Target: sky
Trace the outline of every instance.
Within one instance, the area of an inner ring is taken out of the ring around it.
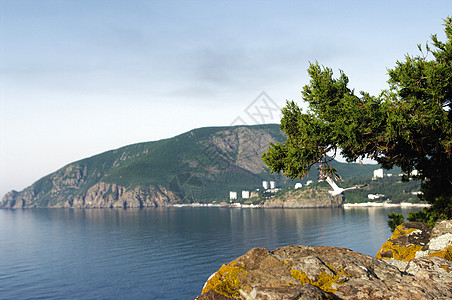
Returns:
[[[40,178],[74,161],[130,144],[168,138],[199,127],[279,122],[279,112],[287,100],[294,100],[304,108],[300,91],[309,81],[306,70],[312,61],[333,69],[337,76],[342,69],[350,79],[349,86],[357,92],[365,91],[375,95],[387,88],[387,71],[407,54],[418,55],[417,44],[425,45],[435,33],[444,41],[443,19],[452,15],[452,1],[381,1],[315,1],[159,0],[0,0],[0,197],[11,190],[22,190]]]

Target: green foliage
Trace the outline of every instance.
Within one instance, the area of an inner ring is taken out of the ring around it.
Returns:
[[[419,197],[413,194],[413,192],[418,192],[420,188],[420,183],[417,181],[411,180],[407,182],[401,182],[399,176],[393,176],[391,177],[386,177],[375,180],[371,180],[370,178],[354,178],[344,181],[342,184],[344,188],[359,185],[365,185],[364,187],[355,190],[351,190],[346,193],[346,203],[358,203],[369,202],[368,194],[381,194],[385,196],[376,201],[389,201],[392,203],[399,203],[403,202],[414,203],[419,203],[420,201]]]
[[[341,70],[339,78],[333,78],[333,71],[316,63],[310,65],[308,72],[311,79],[309,84],[302,89],[303,99],[309,104],[309,109],[305,113],[292,101],[284,108],[280,128],[287,136],[287,140],[283,143],[272,144],[270,149],[263,155],[263,159],[273,173],[282,171],[289,178],[303,178],[315,164],[321,162],[323,167],[323,176],[336,176],[334,168],[328,168],[330,162],[326,155],[332,152],[336,154],[338,150],[349,162],[359,161],[365,158],[372,158],[387,169],[397,166],[406,174],[404,181],[413,178],[422,181],[422,199],[433,205],[426,211],[425,220],[436,219],[443,215],[452,219],[452,39],[452,19],[448,17],[445,21],[446,42],[439,41],[435,35],[432,36],[433,50],[426,46],[426,53],[416,57],[407,56],[403,62],[397,62],[394,69],[389,70],[389,88],[376,97],[362,91],[359,97],[348,86],[348,78]],[[415,176],[410,175],[414,169],[420,173]],[[433,59],[426,59],[431,52]]]
[[[388,215],[388,226],[393,233],[396,228],[396,227],[405,222],[404,217],[403,215],[398,213],[393,212]]]
[[[443,213],[434,210],[424,209],[419,211],[410,212],[407,217],[408,221],[413,222],[422,222],[426,223],[432,228],[438,220],[447,219],[447,215]]]

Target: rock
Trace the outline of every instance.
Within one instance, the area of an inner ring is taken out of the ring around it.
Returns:
[[[425,257],[411,260],[407,265],[404,273],[410,274],[421,280],[431,279],[435,282],[440,282],[444,284],[452,285],[452,262],[448,260],[438,257]]]
[[[90,187],[86,192],[78,193],[77,196],[69,196],[66,189],[60,189],[56,183],[49,194],[40,194],[34,190],[33,186],[26,189],[20,193],[13,191],[8,193],[0,204],[0,208],[18,208],[41,207],[43,202],[47,205],[44,206],[57,208],[61,207],[70,208],[135,208],[150,207],[167,206],[171,203],[176,203],[180,202],[181,198],[173,192],[169,191],[165,188],[160,186],[144,186],[133,188],[128,188],[112,183],[99,182]]]
[[[438,251],[443,250],[452,245],[452,221],[448,220],[444,220],[436,223],[431,233],[431,238],[428,244],[428,249],[431,251]]]
[[[416,258],[429,257],[441,257],[452,261],[452,220],[447,221],[439,221],[431,230],[425,223],[412,222],[399,225],[396,229],[393,234],[377,253],[376,258],[389,259],[388,263],[392,264],[405,273],[409,261]]]
[[[403,299],[444,299],[452,297],[452,288],[450,277],[452,269],[451,262],[439,257],[431,259],[424,258],[414,260],[408,264],[409,274],[401,272],[385,260],[358,253],[348,249],[320,246],[288,246],[271,251],[263,248],[254,248],[244,255],[225,265],[207,280],[201,295],[195,299],[228,299],[232,298],[251,299]]]
[[[342,207],[345,198],[342,194],[335,196],[333,196],[328,193],[328,189],[324,188],[311,188],[313,189],[292,190],[270,199],[266,200],[263,206],[267,208],[325,208]]]
[[[408,261],[415,258],[418,251],[427,249],[427,245],[430,239],[431,231],[427,224],[418,222],[410,222],[399,225],[389,239],[385,242],[377,253],[376,257],[379,258],[392,259],[404,261]]]
[[[452,261],[452,220],[444,220],[436,223],[434,227],[431,232],[431,236],[429,241],[422,251],[416,252],[416,258],[429,257],[441,257],[447,260]]]

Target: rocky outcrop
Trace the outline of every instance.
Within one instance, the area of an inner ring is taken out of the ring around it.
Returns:
[[[171,203],[178,203],[181,199],[173,193],[168,191],[164,188],[151,186],[145,187],[138,187],[130,189],[114,184],[107,184],[103,182],[100,182],[89,189],[86,194],[76,199],[73,202],[65,201],[65,207],[101,208],[135,208],[150,207],[167,206]]]
[[[263,206],[269,208],[327,208],[342,207],[345,197],[341,194],[336,196],[329,194],[327,189],[323,188],[313,188],[311,189],[301,189],[291,190],[287,192],[269,199],[265,202]]]
[[[439,221],[432,230],[425,223],[414,222],[406,223],[399,225],[388,240],[377,253],[376,257],[384,259],[389,263],[397,267],[400,271],[414,275],[419,271],[424,269],[422,266],[441,271],[440,268],[447,268],[438,263],[436,257],[442,258],[452,262],[452,221]]]
[[[415,257],[416,252],[422,250],[426,250],[428,246],[427,245],[430,239],[431,230],[427,224],[418,222],[410,222],[399,225],[389,239],[382,245],[381,249],[377,252],[376,257],[378,258],[393,259],[407,262]]]
[[[14,191],[7,194],[4,198],[0,208],[17,208],[40,207],[39,204],[45,202],[47,207],[60,208],[60,207],[71,208],[135,208],[165,206],[180,202],[180,197],[174,193],[162,187],[156,186],[152,186],[128,188],[114,184],[100,182],[90,187],[86,192],[81,193],[74,197],[69,197],[64,194],[59,194],[57,189],[51,190],[50,194],[40,195],[34,191],[31,187],[20,193]],[[48,200],[42,201],[41,197],[47,197]]]
[[[0,203],[0,208],[10,208],[17,209],[29,207],[31,203],[33,203],[34,198],[35,200],[36,193],[32,187],[27,188],[21,192],[13,191],[8,192]]]
[[[392,258],[382,259],[358,253],[347,249],[321,246],[289,246],[277,249],[271,252],[263,248],[254,248],[244,255],[223,266],[207,280],[201,294],[196,299],[285,299],[452,299],[452,277],[451,246],[452,220],[438,223],[432,231],[418,223],[404,224],[399,230],[398,237],[392,237],[391,244],[400,246],[419,245],[423,250],[416,251],[412,259],[397,260],[395,251]],[[392,264],[395,260],[403,263],[403,265]]]

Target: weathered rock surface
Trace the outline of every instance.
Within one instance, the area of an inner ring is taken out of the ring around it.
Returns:
[[[244,255],[222,267],[207,280],[201,295],[195,299],[228,299],[232,298],[251,299],[417,299],[452,299],[452,253],[451,249],[452,241],[449,236],[452,228],[452,221],[439,222],[432,231],[421,223],[402,224],[389,240],[394,249],[399,250],[401,246],[410,249],[421,249],[407,256],[392,250],[392,256],[386,255],[386,260],[358,253],[347,249],[321,246],[289,246],[277,249],[271,252],[263,248],[254,248]],[[422,257],[416,257],[417,252],[426,252]],[[398,257],[402,260],[393,259]]]
[[[89,188],[86,192],[80,193],[75,197],[67,195],[67,191],[53,188],[50,193],[52,195],[45,194],[41,195],[31,187],[20,193],[14,191],[7,194],[0,205],[1,208],[13,208],[40,207],[40,197],[46,197],[50,199],[45,207],[49,207],[58,208],[62,207],[69,208],[135,208],[165,206],[179,202],[180,198],[176,194],[162,187],[156,186],[138,187],[128,189],[122,186],[103,182],[99,182]]]
[[[196,299],[211,299],[246,298],[240,294],[240,290],[252,295],[257,299],[398,299],[446,299],[452,297],[452,275],[442,267],[440,272],[433,266],[440,265],[448,268],[452,267],[452,262],[442,259],[418,261],[416,265],[419,269],[414,276],[405,274],[383,260],[346,249],[320,246],[289,246],[277,249],[272,252],[262,248],[256,248],[223,267],[207,281],[202,294]]]
[[[424,258],[441,257],[452,261],[452,221],[438,221],[432,230],[425,223],[413,222],[405,223],[398,226],[395,230],[393,234],[377,253],[376,257],[381,258],[388,259],[390,263],[397,267],[404,272],[409,264],[407,262],[413,263],[413,259]]]
[[[407,262],[408,261],[415,258],[415,253],[418,251],[427,249],[427,245],[430,239],[431,231],[427,224],[418,222],[410,222],[399,225],[394,231],[392,235],[382,246],[375,256],[378,258],[382,258],[399,260]]]
[[[209,145],[213,145],[222,151],[220,152],[227,157],[235,157],[236,165],[255,174],[261,173],[267,171],[267,167],[261,158],[262,157],[262,153],[268,149],[270,143],[275,143],[275,138],[269,132],[261,131],[258,132],[248,127],[243,127],[234,129],[225,130],[216,135],[211,138]]]
[[[312,188],[314,189],[292,190],[280,196],[277,196],[266,201],[263,206],[267,208],[327,208],[342,207],[345,198],[342,194],[335,196],[333,196],[328,193],[328,189],[324,188]]]

